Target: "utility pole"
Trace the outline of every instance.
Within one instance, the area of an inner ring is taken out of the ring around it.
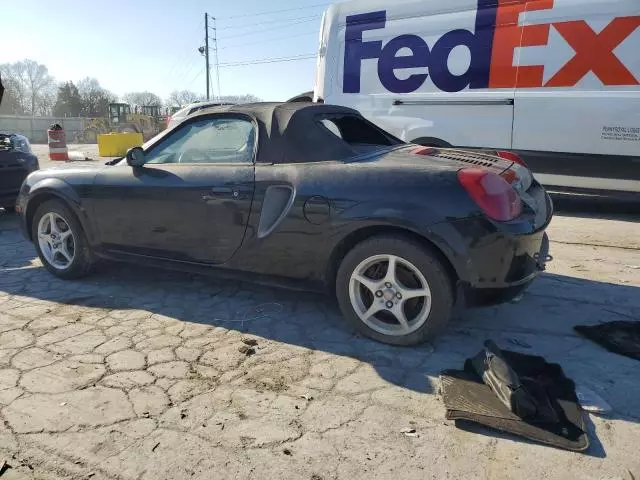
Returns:
[[[206,97],[208,101],[210,98],[210,86],[209,63],[209,36],[208,19],[208,15],[205,11],[205,50],[206,72]]]
[[[221,100],[220,81],[219,69],[218,52],[217,30],[216,23],[216,18],[212,16],[213,22],[213,29],[214,35],[213,39],[214,43],[214,51],[216,71],[217,87],[217,98],[219,102]]]

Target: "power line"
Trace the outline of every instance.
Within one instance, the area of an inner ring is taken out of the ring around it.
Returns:
[[[258,59],[242,62],[220,63],[219,66],[222,67],[230,67],[262,64],[275,63],[295,61],[316,58],[316,54],[300,54],[302,55],[288,57],[270,58],[262,59]]]
[[[306,32],[300,34],[277,37],[267,39],[258,41],[246,42],[248,43],[235,44],[227,46],[221,46],[219,50],[224,50],[259,44],[267,43],[280,40],[295,38],[312,35],[316,36],[319,34],[316,32]]]
[[[189,57],[184,55],[180,55],[169,70],[167,74],[164,78],[166,81],[171,75],[179,64],[182,65],[184,64],[186,66],[189,60]],[[192,41],[191,39],[187,38],[188,42],[181,45],[185,45],[179,49],[181,50],[187,47]],[[203,25],[203,20],[200,21],[198,28],[199,30]],[[184,62],[186,58],[187,63]]]
[[[310,20],[319,18],[317,15],[313,15],[314,16],[297,17],[286,19],[280,19],[264,21],[250,24],[244,24],[240,25],[232,26],[219,27],[218,30],[238,29],[247,27],[260,26],[266,24],[281,23],[285,23],[290,21],[305,20],[309,19]]]
[[[244,18],[248,17],[266,15],[285,12],[302,10],[306,9],[328,6],[332,3],[320,3],[322,4],[317,4],[299,7],[287,9],[267,11],[260,12],[240,15],[224,17],[217,17],[220,19],[227,19]]]
[[[319,19],[315,18],[311,18],[313,19],[309,19],[301,21],[290,23],[286,25],[276,26],[258,30],[256,31],[248,32],[226,36],[221,38],[221,40],[225,40],[238,37],[244,37],[249,35],[260,34],[270,31],[276,30],[280,30],[288,27],[310,22]]]
[[[185,88],[186,89],[188,89],[202,74],[203,73],[205,72],[206,68],[202,68],[197,74]]]

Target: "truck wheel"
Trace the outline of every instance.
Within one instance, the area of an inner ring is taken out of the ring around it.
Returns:
[[[93,259],[85,233],[75,214],[61,200],[49,200],[40,205],[34,216],[32,226],[32,234],[35,246],[40,259],[47,270],[56,276],[65,279],[75,279],[85,276],[91,271],[93,264]]]
[[[420,344],[435,336],[445,325],[452,315],[453,301],[452,282],[445,268],[437,257],[417,243],[400,236],[378,236],[364,241],[352,249],[344,258],[339,268],[336,281],[336,295],[342,312],[349,323],[364,335],[384,343],[405,346]]]

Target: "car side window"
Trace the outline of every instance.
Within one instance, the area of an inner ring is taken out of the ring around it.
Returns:
[[[255,136],[254,124],[247,119],[219,117],[215,118],[206,118],[187,123],[177,129],[171,134],[145,152],[146,164],[199,164],[232,163],[251,163],[253,159]]]
[[[336,115],[334,116],[326,116],[320,119],[320,123],[333,134],[351,146],[365,145],[386,146],[392,146],[396,142],[381,130],[361,117],[353,115]]]

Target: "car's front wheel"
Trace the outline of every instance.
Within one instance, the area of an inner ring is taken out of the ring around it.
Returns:
[[[336,281],[336,293],[341,310],[350,324],[367,336],[379,341],[395,345],[413,345],[421,343],[431,338],[440,331],[451,317],[453,304],[453,290],[451,280],[439,257],[416,242],[400,236],[379,236],[367,240],[357,245],[344,258],[339,268]]]
[[[73,279],[82,277],[89,273],[93,265],[91,252],[83,228],[74,213],[61,200],[49,200],[40,205],[33,218],[32,231],[35,246],[40,259],[45,267],[53,274],[64,279]]]

